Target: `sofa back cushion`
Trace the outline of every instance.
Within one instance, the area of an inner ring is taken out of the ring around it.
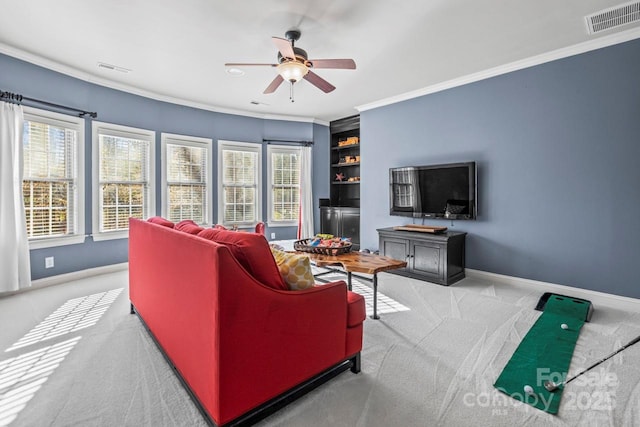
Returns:
[[[226,245],[237,260],[254,278],[263,284],[274,289],[285,290],[289,289],[281,276],[266,239],[264,236],[253,233],[240,232],[213,228],[209,228],[200,232],[198,236]]]
[[[208,240],[216,241],[215,237],[216,237],[219,231],[219,229],[215,228],[205,228],[196,235],[198,236]]]
[[[174,228],[179,231],[185,232],[191,234],[196,235],[203,230],[204,230],[204,228],[199,226],[192,220],[182,220],[176,224]]]
[[[155,217],[151,217],[146,221],[153,223],[164,226],[170,228],[174,228],[174,223],[169,220],[159,216],[153,216]]]

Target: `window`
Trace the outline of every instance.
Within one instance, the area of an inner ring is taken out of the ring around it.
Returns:
[[[284,225],[289,226],[297,224],[299,214],[300,196],[300,158],[301,152],[299,148],[268,146],[269,170],[268,176],[269,186],[269,190],[268,201],[269,213],[268,217],[269,225]]]
[[[178,222],[184,219],[191,219],[202,225],[210,223],[211,190],[210,185],[211,156],[210,149],[212,141],[208,139],[167,134],[163,133],[161,138],[162,150],[162,216],[174,222]]]
[[[23,175],[23,194],[28,234],[31,248],[42,248],[68,244],[84,243],[85,232],[84,227],[84,169],[83,164],[84,150],[84,120],[79,118],[32,108],[24,107],[23,145],[24,170]]]
[[[94,202],[93,225],[93,240],[101,240],[117,238],[126,238],[128,234],[128,221],[130,217],[143,219],[153,215],[155,211],[154,200],[154,154],[155,132],[93,121],[93,171],[94,181],[93,198]]]
[[[261,144],[224,141],[219,141],[218,152],[219,172],[218,221],[225,225],[252,226],[261,220],[261,195],[259,182],[261,167]]]

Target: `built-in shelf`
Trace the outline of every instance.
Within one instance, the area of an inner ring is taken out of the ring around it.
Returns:
[[[359,116],[352,116],[344,119],[337,120],[330,123],[330,133],[331,137],[330,144],[329,158],[330,172],[330,207],[336,207],[359,208],[360,190],[360,181],[348,181],[349,178],[359,178],[361,175],[360,166],[361,168],[360,150],[362,141],[360,141]],[[338,145],[347,141],[351,142],[347,145]],[[338,180],[337,177],[342,177],[342,181]]]
[[[352,145],[339,146],[335,146],[330,149],[334,150],[339,151],[341,150],[344,150],[352,148],[359,148],[360,144],[350,144]]]
[[[357,178],[361,177],[360,164],[360,138],[359,116],[353,116],[330,122],[330,132],[331,136],[329,153],[330,175],[330,206],[324,206],[320,207],[321,222],[321,232],[341,236],[350,237],[353,244],[353,250],[359,250],[360,218],[360,181],[347,181],[348,178]],[[357,141],[359,142],[341,146],[337,145],[342,141]],[[336,180],[337,176],[343,177],[342,181]]]

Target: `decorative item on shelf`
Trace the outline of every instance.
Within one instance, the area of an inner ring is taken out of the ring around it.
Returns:
[[[352,248],[352,244],[350,238],[340,237],[335,237],[325,238],[331,235],[317,235],[313,238],[309,238],[300,240],[294,242],[294,250],[299,251],[334,256],[350,252]]]
[[[339,147],[343,147],[353,145],[359,144],[359,137],[353,136],[355,137],[349,137],[343,140],[338,141],[338,145]]]
[[[350,182],[358,182],[360,181],[360,177],[358,176],[354,177],[349,177],[347,181]]]
[[[335,180],[341,182],[345,179],[345,177],[343,173],[337,173],[336,176]]]
[[[360,161],[356,158],[360,156],[347,156],[343,159],[346,160],[343,162],[348,164],[350,163],[354,163],[358,161]]]

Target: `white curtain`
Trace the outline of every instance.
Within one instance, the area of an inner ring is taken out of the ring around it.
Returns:
[[[301,149],[300,184],[300,205],[297,235],[298,239],[313,237],[315,234],[314,228],[312,182],[312,147],[306,146]]]
[[[0,292],[16,291],[31,285],[29,250],[22,190],[23,163],[22,152],[23,112],[21,106],[0,101]]]

